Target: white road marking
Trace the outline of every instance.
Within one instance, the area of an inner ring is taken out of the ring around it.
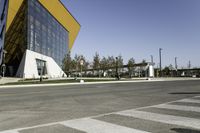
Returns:
[[[183,111],[189,111],[196,112],[200,112],[200,107],[187,106],[177,105],[163,104],[158,105],[152,107],[164,109],[169,109]]]
[[[200,100],[192,99],[181,99],[183,100],[179,100],[176,102],[180,102],[191,103],[200,103]]]
[[[19,131],[30,129],[43,127],[47,126],[51,126],[62,123],[68,122],[68,119],[67,121],[57,122],[50,123],[38,125],[27,127],[15,129],[8,130],[2,131],[0,131],[0,133],[19,133]],[[96,118],[101,117],[106,115],[117,114],[122,112],[110,112],[111,113],[107,113],[93,116],[87,117],[85,118]],[[188,101],[192,102],[193,101],[194,103],[194,100],[191,101],[191,99],[187,100],[189,99],[185,99],[181,100],[177,100],[164,103],[164,104],[168,104],[181,101],[183,102],[187,101],[188,103]],[[136,108],[133,110],[137,110],[149,108],[157,106],[161,105],[160,104],[158,105],[153,105],[142,107]],[[134,109],[129,109],[131,110],[125,110],[127,111],[131,111]],[[200,97],[200,96],[194,96],[196,97]],[[78,119],[73,119],[76,120],[80,120]],[[123,112],[125,111],[121,111]],[[69,121],[71,121],[70,119]]]
[[[146,112],[142,111],[130,110],[128,111],[123,111],[116,113],[115,114],[119,115],[132,117],[140,119],[148,120],[158,122],[169,124],[182,126],[189,127],[197,129],[200,129],[200,120],[198,119],[191,118],[185,117],[176,116],[170,115],[161,114]]]
[[[126,127],[113,124],[106,122],[101,121],[89,118],[82,118],[84,119],[73,120],[60,123],[61,124],[66,126],[69,127],[82,131],[89,133],[150,133],[148,132],[139,130]]]
[[[55,124],[60,124],[57,122],[53,123],[43,124],[39,125],[30,127],[21,128],[8,130],[2,131],[0,131],[0,133],[19,133],[19,131],[31,129],[43,127],[57,125]]]

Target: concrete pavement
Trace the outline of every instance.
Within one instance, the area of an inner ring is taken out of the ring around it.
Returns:
[[[200,116],[199,112],[200,102],[200,80],[195,81],[177,81],[132,83],[114,84],[94,84],[88,85],[84,84],[80,86],[48,86],[42,87],[4,88],[0,88],[0,133],[4,133],[8,132],[13,133],[40,133],[49,132],[62,133],[66,132],[79,133],[85,132],[94,133],[119,133],[152,132],[161,132],[182,133],[189,132],[198,133]]]
[[[0,77],[0,84],[4,84],[9,83],[17,82],[22,79],[20,78],[12,78],[4,77]]]

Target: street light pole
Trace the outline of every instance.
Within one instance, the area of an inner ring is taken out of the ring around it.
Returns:
[[[162,77],[162,55],[161,54],[162,48],[159,48],[159,52],[160,64],[160,77]]]
[[[118,66],[118,57],[116,57],[116,77],[119,81],[119,79]]]
[[[82,67],[84,63],[84,60],[82,59],[81,58],[80,63],[81,71],[80,69],[81,73],[80,77],[81,76],[80,82],[83,83],[84,81],[82,79]]]
[[[178,71],[177,58],[176,56],[175,59],[175,68],[176,74],[175,72],[176,76],[178,76],[178,72],[176,71]]]

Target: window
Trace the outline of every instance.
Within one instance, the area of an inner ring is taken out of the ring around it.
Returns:
[[[38,75],[46,75],[47,73],[46,65],[46,61],[40,60],[41,59],[36,59],[37,67],[38,71]]]

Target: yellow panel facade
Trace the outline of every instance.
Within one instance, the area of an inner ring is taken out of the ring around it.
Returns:
[[[75,40],[78,34],[80,29],[80,25],[73,17],[60,1],[61,0],[38,0],[57,20],[69,31],[69,48],[70,50],[73,46]],[[9,0],[8,16],[7,23],[6,31],[8,30],[15,16],[21,5],[23,1],[24,0]]]
[[[17,13],[17,12],[19,9],[23,1],[24,0],[9,0],[8,11],[7,21],[6,28],[6,32],[8,30],[14,18]]]
[[[62,4],[60,1],[61,0],[39,0],[42,5],[59,21],[69,32],[69,48],[70,50],[73,46],[75,40],[78,34],[80,29],[80,25],[79,24],[67,10]]]

